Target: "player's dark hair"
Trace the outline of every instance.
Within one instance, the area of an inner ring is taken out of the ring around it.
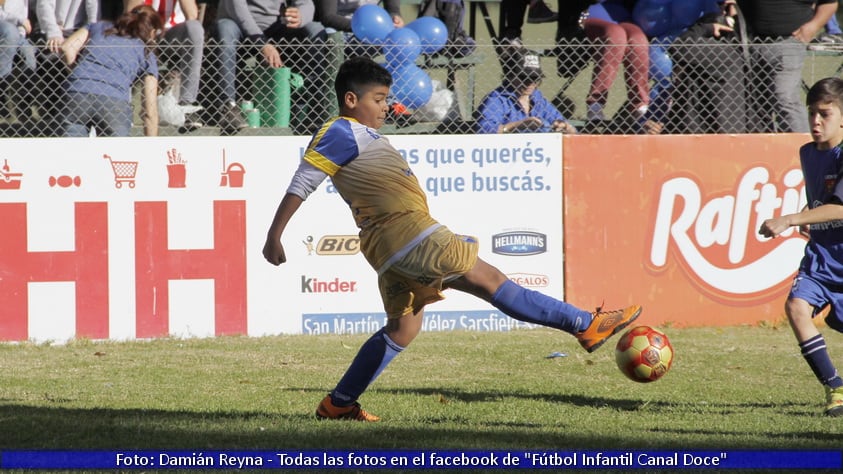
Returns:
[[[810,106],[814,104],[821,104],[834,102],[843,111],[843,79],[836,77],[829,77],[817,81],[809,90],[806,97],[806,105]]]
[[[344,106],[344,97],[347,92],[352,92],[359,97],[363,95],[365,87],[373,85],[380,85],[388,87],[392,85],[392,77],[388,70],[371,59],[367,57],[354,57],[342,63],[337,74],[335,82],[335,90],[340,108]]]

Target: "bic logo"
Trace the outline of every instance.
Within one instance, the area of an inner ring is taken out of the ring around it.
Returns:
[[[320,238],[315,248],[317,255],[353,255],[358,253],[360,248],[360,238],[355,235],[327,235]]]

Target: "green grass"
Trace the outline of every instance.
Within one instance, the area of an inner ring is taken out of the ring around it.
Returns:
[[[821,417],[825,395],[802,358],[788,327],[665,328],[677,352],[674,366],[662,380],[640,385],[625,379],[615,366],[612,342],[592,355],[581,350],[573,337],[545,329],[504,333],[447,332],[421,334],[410,348],[397,358],[360,400],[366,409],[383,417],[382,423],[322,422],[312,416],[317,403],[339,378],[366,336],[293,336],[116,342],[75,341],[66,345],[0,344],[0,424],[0,445],[4,449],[223,449],[554,449],[839,449],[843,444],[843,420]],[[836,365],[843,368],[843,336],[824,329]],[[569,356],[550,360],[544,356],[558,350]]]

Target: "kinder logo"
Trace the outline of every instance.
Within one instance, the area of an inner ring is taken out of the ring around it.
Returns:
[[[698,182],[689,177],[677,177],[667,181],[661,186],[652,233],[649,263],[654,271],[662,271],[666,267],[669,253],[673,254],[694,282],[716,296],[730,300],[750,303],[776,296],[776,291],[789,281],[803,254],[805,243],[794,226],[774,240],[764,238],[756,232],[763,221],[774,216],[798,212],[806,202],[802,171],[794,168],[786,172],[779,183],[772,182],[769,170],[760,166],[748,169],[739,177],[734,190],[730,193],[704,194]]]
[[[521,286],[528,287],[545,287],[549,286],[549,277],[546,275],[522,273],[512,273],[506,275],[509,279]]]
[[[492,236],[493,245],[492,252],[500,255],[521,256],[526,256],[540,254],[546,252],[546,235],[541,233],[525,231],[517,231],[498,234]]]
[[[357,291],[357,281],[342,281],[337,277],[330,281],[323,281],[316,278],[301,275],[301,293],[348,293]]]
[[[359,253],[360,243],[360,238],[355,235],[326,235],[321,238],[317,244],[315,252],[319,255],[353,255]]]

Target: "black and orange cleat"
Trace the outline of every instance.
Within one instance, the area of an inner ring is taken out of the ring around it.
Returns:
[[[330,395],[327,395],[320,403],[316,411],[316,416],[319,420],[323,419],[351,420],[369,422],[378,422],[380,418],[363,410],[357,402],[352,405],[345,407],[341,407],[335,406],[332,402]]]
[[[602,307],[598,307],[596,311],[592,313],[593,319],[588,328],[576,335],[577,338],[584,349],[590,353],[595,351],[613,335],[624,329],[640,315],[642,308],[638,305],[633,305],[626,308],[612,311],[603,311]]]

